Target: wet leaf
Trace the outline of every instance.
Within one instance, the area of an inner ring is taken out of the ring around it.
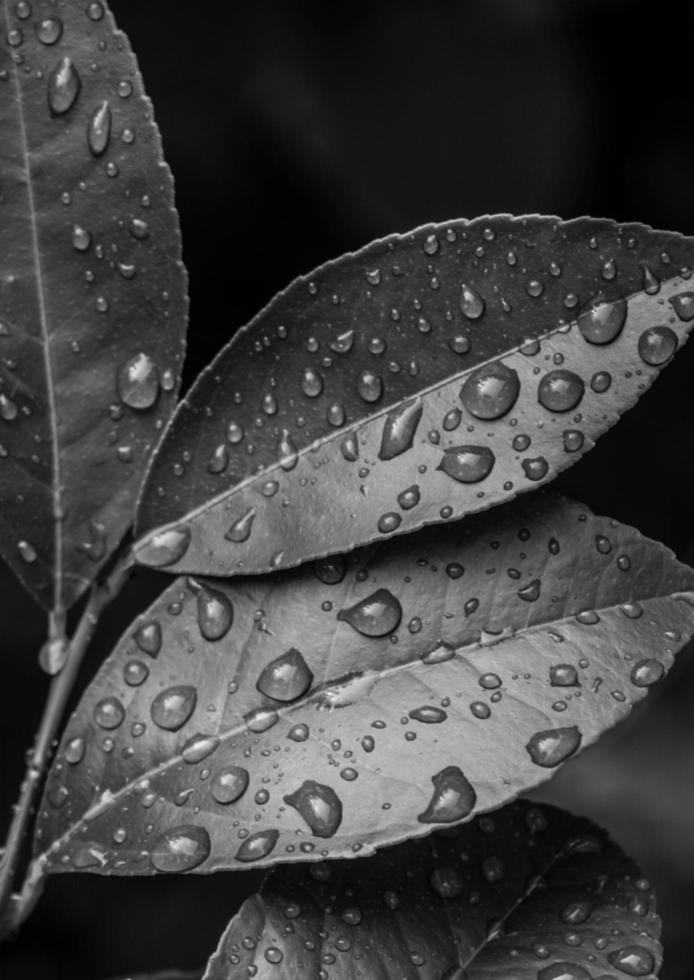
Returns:
[[[694,311],[694,293],[688,268],[694,260],[693,240],[635,225],[621,226],[602,220],[496,216],[426,227],[374,243],[294,282],[239,333],[202,375],[176,413],[150,471],[139,514],[140,562],[194,574],[228,575],[279,568],[487,508],[546,481],[578,459],[647,388],[687,336]],[[657,468],[657,453],[646,464]]]
[[[556,809],[517,803],[456,830],[384,850],[371,860],[275,869],[258,894],[247,900],[224,934],[202,980],[230,980],[251,975],[258,980],[325,980],[359,980],[363,978],[437,980],[487,980],[512,977],[516,980],[582,980],[610,976],[654,976],[661,965],[660,924],[651,887],[632,862],[595,825]]]
[[[133,521],[135,499],[150,452],[174,405],[183,352],[187,302],[171,176],[162,159],[160,140],[130,46],[101,0],[93,3],[35,1],[6,5],[0,12],[0,113],[3,133],[2,184],[0,335],[0,552],[42,605],[59,611],[78,599]]]
[[[662,546],[575,503],[540,493],[483,516],[265,579],[205,580],[179,578],[127,632],[92,684],[65,730],[40,809],[37,843],[52,871],[86,870],[120,874],[212,870],[360,854],[493,809],[550,776],[556,767],[622,717],[669,668],[674,653],[694,630],[694,574]]]
[[[153,973],[146,973],[130,974],[126,977],[119,978],[119,980],[200,980],[201,975],[201,971],[178,971],[174,970],[170,971],[165,970]]]

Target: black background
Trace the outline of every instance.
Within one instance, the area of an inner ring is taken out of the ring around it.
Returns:
[[[567,218],[588,213],[694,233],[694,148],[692,64],[694,9],[688,3],[650,4],[622,0],[413,0],[242,2],[210,0],[174,5],[168,0],[113,0],[112,7],[139,58],[176,180],[192,299],[187,383],[229,337],[294,276],[374,238],[434,220],[499,212],[546,212]],[[665,926],[666,962],[662,980],[694,977],[694,666],[688,648],[669,677],[625,722],[564,769],[541,795],[599,820],[635,855],[658,889]],[[51,880],[35,916],[0,954],[0,972],[6,980],[87,980],[164,966],[195,967],[205,962],[229,916],[258,883],[258,875],[246,874],[123,880],[73,875]],[[665,542],[684,560],[694,561],[694,476],[692,378],[694,345],[682,352],[640,404],[554,487]],[[0,573],[3,641],[0,707],[0,813],[6,817],[22,777],[23,754],[35,731],[47,682],[35,662],[43,631],[42,617],[4,569]],[[84,685],[128,621],[161,588],[161,579],[140,572],[105,619],[83,673]]]

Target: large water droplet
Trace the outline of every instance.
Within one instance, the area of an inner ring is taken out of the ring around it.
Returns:
[[[307,397],[314,398],[319,396],[323,390],[323,380],[319,373],[312,368],[306,368],[303,372],[301,384],[302,390]]]
[[[67,113],[74,104],[79,94],[81,86],[81,80],[78,72],[70,57],[65,56],[61,59],[51,74],[48,83],[48,102],[51,112],[55,115],[61,115]]]
[[[235,855],[236,859],[245,863],[249,863],[260,860],[268,856],[273,850],[276,845],[279,835],[279,831],[272,829],[260,831],[251,835],[242,842]]]
[[[191,870],[197,867],[209,857],[211,846],[209,834],[204,828],[191,825],[183,825],[171,829],[162,834],[153,845],[150,856],[152,864],[156,870],[166,873],[179,873]]]
[[[160,623],[156,621],[150,621],[139,626],[133,635],[134,640],[140,649],[152,657],[156,657],[161,649],[162,641],[162,632]]]
[[[309,826],[313,835],[318,837],[327,838],[332,837],[338,829],[342,820],[342,804],[338,796],[331,787],[311,780],[306,780],[294,793],[283,796],[284,802],[296,809]]]
[[[517,594],[523,601],[534,602],[539,598],[541,590],[541,582],[539,579],[535,579],[527,585],[518,590]]]
[[[646,659],[638,662],[631,671],[631,682],[638,687],[648,687],[654,684],[664,676],[665,669],[662,663],[654,659]]]
[[[538,400],[543,407],[552,412],[567,412],[575,408],[580,402],[583,397],[585,386],[583,380],[573,372],[563,369],[548,371],[541,380],[538,386]]]
[[[346,622],[364,636],[373,637],[383,637],[395,631],[399,625],[402,617],[402,606],[396,597],[388,590],[381,588],[354,605],[339,612],[337,618]]]
[[[589,310],[578,319],[578,326],[585,339],[592,344],[608,344],[615,340],[621,332],[625,324],[627,313],[627,303],[625,299],[621,298],[614,302],[608,302],[602,297],[597,297],[592,302]]]
[[[371,370],[365,370],[360,375],[357,381],[357,388],[362,399],[368,403],[372,403],[378,401],[381,397],[383,393],[383,386],[382,377]]]
[[[687,322],[694,319],[694,292],[685,292],[671,297],[670,302],[676,314],[680,320]]]
[[[49,46],[54,45],[61,38],[63,31],[63,23],[58,17],[49,17],[38,21],[35,27],[35,32],[38,40],[43,44]]]
[[[170,731],[175,731],[181,728],[192,715],[197,703],[197,691],[195,687],[187,685],[176,685],[162,691],[154,698],[150,710],[151,718],[158,727]]]
[[[458,482],[465,483],[475,483],[484,480],[491,472],[495,463],[495,456],[488,447],[467,445],[447,449],[440,463],[437,468]]]
[[[576,726],[553,729],[539,732],[533,735],[525,747],[533,763],[544,768],[554,768],[578,750],[581,743],[582,737],[580,731]]]
[[[635,945],[624,947],[609,954],[608,959],[610,963],[626,975],[640,977],[654,972],[656,964],[653,954],[645,947]]]
[[[433,777],[434,790],[430,801],[425,811],[418,815],[418,820],[423,823],[452,823],[463,819],[471,813],[476,803],[476,792],[459,767],[451,765],[442,770]]]
[[[448,716],[446,711],[436,706],[428,705],[423,705],[414,709],[409,712],[409,717],[414,720],[424,723],[431,724],[435,724],[444,722]]]
[[[117,386],[119,395],[123,403],[136,410],[145,410],[151,408],[156,402],[160,387],[159,371],[153,360],[145,352],[140,352],[120,367],[117,378]]]
[[[577,669],[572,664],[558,664],[550,667],[549,674],[551,686],[566,687],[578,686],[579,684]]]
[[[265,666],[260,674],[256,684],[257,689],[266,696],[280,702],[291,702],[302,696],[309,689],[313,679],[313,675],[300,651],[294,647]]]
[[[79,251],[84,251],[88,250],[91,244],[91,235],[89,231],[80,225],[75,224],[72,229],[71,240],[74,248]]]
[[[213,777],[210,787],[211,796],[219,803],[225,805],[235,802],[246,792],[249,781],[248,771],[238,766],[230,766],[221,770]]]
[[[484,314],[485,308],[485,302],[481,295],[469,285],[463,284],[461,286],[459,303],[461,311],[465,317],[471,320],[477,320]]]
[[[71,765],[75,765],[82,761],[84,757],[86,749],[86,742],[84,738],[80,736],[72,737],[66,744],[64,751],[64,759]]]
[[[233,622],[234,612],[231,600],[221,592],[208,586],[202,586],[197,595],[197,610],[198,626],[203,637],[207,640],[213,642],[223,638],[228,632]]]
[[[244,716],[244,720],[249,731],[256,733],[261,733],[270,729],[278,722],[279,718],[278,712],[271,708],[265,707],[259,707],[249,712]]]
[[[379,458],[383,460],[388,460],[396,457],[408,450],[412,447],[415,435],[422,416],[423,406],[422,400],[418,398],[402,404],[388,414],[384,423]]]
[[[515,403],[519,395],[520,389],[519,377],[516,371],[507,367],[502,361],[486,365],[473,372],[465,381],[460,392],[460,399],[467,410],[477,418],[487,420],[497,419],[508,413]]]
[[[115,697],[107,697],[96,704],[93,714],[95,722],[101,727],[107,730],[111,730],[119,727],[122,723],[125,717],[125,710],[119,699]]]
[[[250,536],[253,524],[256,514],[255,508],[251,507],[237,520],[232,524],[225,535],[225,539],[237,543],[245,542]]]
[[[337,584],[344,579],[346,572],[346,564],[344,559],[339,556],[318,559],[313,566],[314,573],[319,580],[325,584],[332,585]]]
[[[146,540],[142,546],[138,548],[137,553],[138,562],[153,567],[166,567],[177,563],[185,554],[189,546],[191,537],[190,530],[186,527],[180,527],[166,530],[156,533]]]
[[[639,338],[638,345],[639,354],[644,363],[653,366],[659,366],[665,364],[674,354],[677,349],[678,343],[677,336],[671,328],[663,326],[658,326],[643,331]]]
[[[554,963],[540,970],[537,975],[537,980],[592,980],[591,974],[584,968],[578,964],[564,961]]]
[[[107,148],[110,140],[112,118],[109,103],[103,100],[94,112],[89,122],[87,132],[89,148],[95,156],[99,156],[103,154]]]

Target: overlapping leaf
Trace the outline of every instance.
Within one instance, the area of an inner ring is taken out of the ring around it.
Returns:
[[[0,552],[41,604],[59,611],[76,600],[132,523],[135,499],[151,449],[173,408],[183,353],[187,301],[171,175],[162,160],[160,140],[130,46],[102,2],[32,0],[16,3],[0,4],[0,90],[2,206],[0,279]]]
[[[603,220],[497,216],[431,226],[376,242],[293,283],[232,340],[200,378],[176,413],[151,469],[140,509],[140,562],[197,574],[226,575],[279,568],[487,508],[546,481],[574,461],[637,400],[687,336],[694,311],[690,266],[694,263],[694,242],[681,236]]]
[[[275,870],[258,894],[246,901],[225,932],[202,980],[230,980],[251,975],[258,980],[359,980],[363,978],[437,980],[581,980],[618,975],[655,977],[661,963],[660,925],[651,888],[628,858],[593,825],[559,810],[518,803],[452,832],[385,850],[371,860]]]
[[[669,666],[674,653],[694,630],[694,571],[679,564],[665,548],[608,519],[591,516],[582,506],[541,493],[460,525],[442,527],[268,579],[211,580],[178,579],[130,629],[103,666],[66,728],[39,811],[37,844],[51,871],[77,870],[124,874],[217,869],[356,855],[495,808],[549,776],[554,768],[624,715]]]

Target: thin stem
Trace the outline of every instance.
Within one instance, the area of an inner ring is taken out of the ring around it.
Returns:
[[[52,747],[62,720],[66,704],[71,693],[80,667],[103,611],[120,590],[133,566],[132,555],[128,550],[116,565],[107,580],[94,585],[82,616],[70,643],[64,666],[52,679],[35,743],[29,757],[27,769],[4,848],[0,856],[0,938],[13,930],[25,919],[39,895],[43,879],[42,866],[37,860],[31,866],[21,893],[13,897],[12,889],[23,842],[52,753]]]

